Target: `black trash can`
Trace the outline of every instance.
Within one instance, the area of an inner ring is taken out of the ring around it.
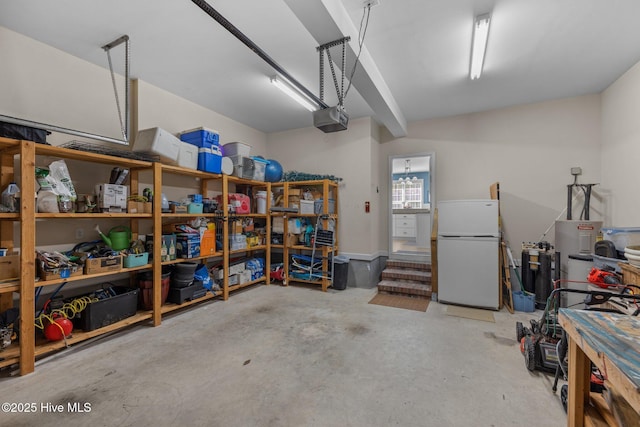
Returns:
[[[333,281],[332,288],[338,290],[345,290],[347,286],[349,259],[348,257],[342,255],[338,255],[333,258],[334,266],[334,276]]]

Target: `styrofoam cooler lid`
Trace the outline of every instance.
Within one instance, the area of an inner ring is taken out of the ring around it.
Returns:
[[[234,170],[234,168],[233,161],[228,157],[223,157],[222,160],[221,169],[222,173],[228,175],[232,175]]]

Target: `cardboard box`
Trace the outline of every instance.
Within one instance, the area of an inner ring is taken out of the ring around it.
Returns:
[[[130,213],[152,213],[152,203],[150,202],[138,202],[131,200],[130,199],[127,203],[127,212]]]
[[[68,277],[79,276],[83,274],[83,268],[79,265],[75,265],[71,267],[67,268],[60,268],[49,270],[44,270],[40,264],[39,269],[39,276],[41,280],[46,281],[60,279],[64,277],[66,278]]]
[[[250,282],[252,279],[252,274],[251,270],[244,270],[240,273],[240,277],[239,280],[240,284],[244,284]]]
[[[229,273],[230,275],[234,274],[238,274],[245,270],[246,268],[246,263],[244,262],[240,262],[229,266]]]
[[[17,253],[14,254],[0,257],[0,280],[13,279],[20,279],[20,255]]]
[[[188,209],[187,205],[183,205],[173,204],[174,203],[170,204],[170,209],[172,213],[188,213]]]
[[[128,190],[127,186],[121,185],[102,183],[104,184],[97,184],[95,190],[98,199],[97,203],[98,209],[104,212],[125,212],[127,208],[127,200]]]
[[[228,281],[228,285],[231,286],[238,285],[240,276],[239,274],[235,274],[233,275],[229,275]]]
[[[200,256],[200,238],[199,234],[180,233],[176,235],[176,246],[177,256],[183,258],[192,258]]]
[[[84,267],[85,274],[95,274],[109,272],[116,272],[122,270],[122,256],[113,256],[115,257],[92,258],[86,259]]]
[[[162,261],[176,260],[177,256],[177,238],[176,234],[170,233],[172,234],[162,234],[162,247],[167,249],[166,250],[161,248],[161,257]]]
[[[272,217],[272,226],[271,230],[272,234],[275,233],[284,233],[284,218],[282,217]]]
[[[215,229],[207,229],[201,232],[200,239],[200,249],[201,255],[210,255],[215,254],[216,250]]]
[[[300,197],[302,194],[302,190],[298,188],[289,188],[289,190],[288,194],[291,198],[291,196],[295,196]]]
[[[290,246],[295,246],[300,245],[299,238],[299,234],[291,234],[291,233],[287,235],[287,246],[292,247]]]

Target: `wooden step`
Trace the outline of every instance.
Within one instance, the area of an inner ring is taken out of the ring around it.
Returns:
[[[427,284],[431,284],[431,272],[429,271],[411,270],[390,268],[386,268],[381,275],[381,280],[405,280]]]
[[[390,259],[386,261],[386,268],[399,269],[404,269],[426,271],[431,271],[431,263],[413,261],[397,260],[392,260]]]
[[[424,298],[431,298],[432,290],[431,285],[417,282],[396,280],[383,280],[376,285],[379,293],[393,294]]]

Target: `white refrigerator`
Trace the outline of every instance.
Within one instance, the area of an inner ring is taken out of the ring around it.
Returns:
[[[438,302],[498,310],[499,306],[499,242],[500,238],[498,204],[498,200],[452,200],[438,202],[438,230],[437,245],[438,273]]]

